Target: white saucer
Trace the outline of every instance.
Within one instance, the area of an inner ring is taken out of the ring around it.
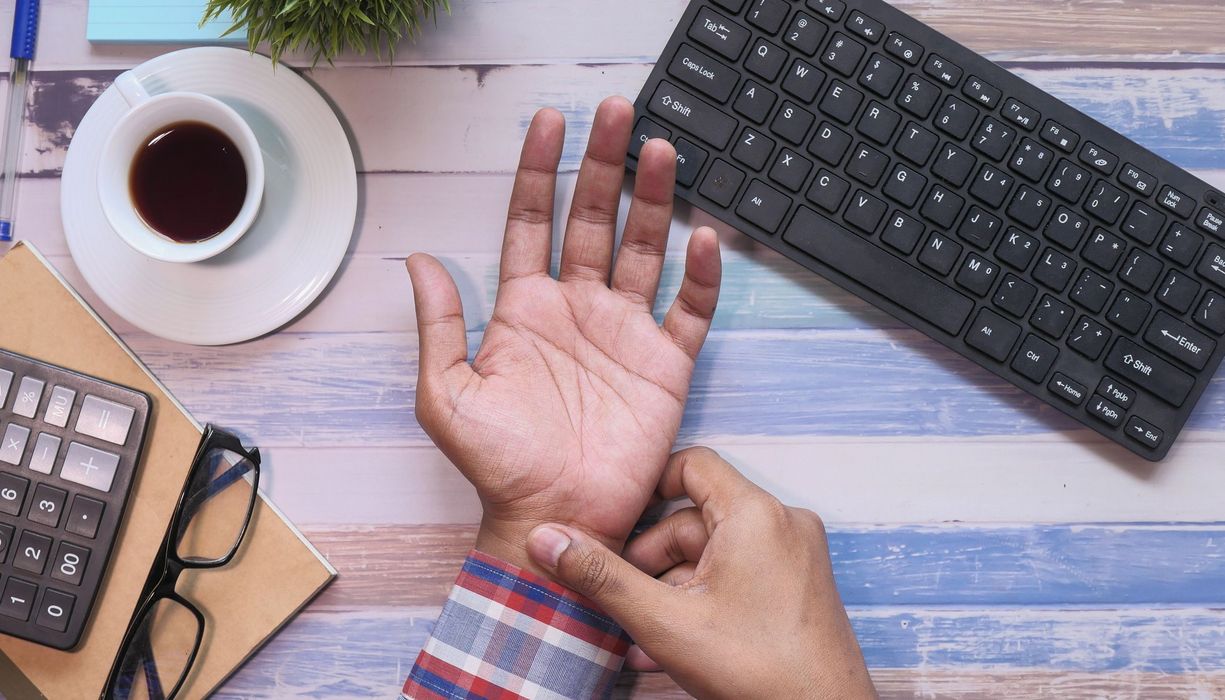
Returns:
[[[348,137],[330,106],[313,87],[287,66],[274,69],[269,59],[239,49],[208,47],[182,50],[157,57],[134,69],[151,95],[182,89],[212,95],[237,110],[249,123],[261,145],[266,167],[266,187],[260,215],[243,239],[227,252],[199,264],[162,263],[135,252],[114,232],[103,213],[96,188],[97,169],[106,135],[125,109],[123,100],[112,87],[100,96],[77,128],[63,168],[61,204],[64,228],[74,261],[95,293],[120,316],[145,331],[174,341],[202,345],[230,344],[262,336],[292,321],[322,293],[340,266],[354,231],[357,203],[356,169]]]

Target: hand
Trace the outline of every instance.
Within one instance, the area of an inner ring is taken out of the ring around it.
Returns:
[[[556,110],[539,111],[528,131],[509,208],[495,308],[473,364],[467,362],[467,341],[459,294],[448,273],[434,258],[419,254],[407,260],[415,294],[420,344],[416,415],[426,432],[475,487],[485,509],[477,549],[532,570],[525,546],[527,534],[540,522],[566,523],[618,552],[647,503],[676,439],[695,362],[716,307],[721,271],[717,238],[712,228],[697,229],[689,240],[684,281],[661,328],[652,316],[671,219],[677,153],[667,141],[653,140],[642,146],[633,200],[614,267],[613,254],[625,158],[635,112],[624,98],[609,98],[597,109],[566,229],[558,279],[550,277],[555,180],[564,140],[565,120]]]
[[[663,669],[686,691],[700,698],[876,698],[859,646],[835,586],[823,524],[813,512],[784,506],[708,449],[697,448],[673,454],[659,484],[659,495],[667,500],[687,496],[697,505],[672,514],[629,543],[622,558],[581,532],[558,525],[543,525],[531,534],[528,547],[533,559],[555,579],[593,600],[630,634],[640,649],[632,649],[626,664],[637,670]]]

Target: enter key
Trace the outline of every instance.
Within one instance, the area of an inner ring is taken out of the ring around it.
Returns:
[[[1163,311],[1158,313],[1148,330],[1145,337],[1146,342],[1159,349],[1175,359],[1197,370],[1203,370],[1216,350],[1216,342],[1208,336],[1196,330]]]

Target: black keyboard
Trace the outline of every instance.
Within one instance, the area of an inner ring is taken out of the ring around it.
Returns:
[[[0,350],[0,567],[0,632],[59,649],[70,649],[78,643],[87,622],[113,547],[143,443],[151,405],[145,394],[15,354]]]
[[[677,189],[679,196],[845,288],[1132,451],[1154,462],[1164,458],[1221,361],[1225,313],[1225,197],[1200,180],[880,0],[699,0],[690,4],[636,103],[638,113],[628,167],[648,138],[668,138],[678,150]]]

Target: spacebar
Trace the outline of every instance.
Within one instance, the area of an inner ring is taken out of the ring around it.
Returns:
[[[801,206],[783,237],[785,241],[855,281],[950,334],[958,335],[974,308],[974,302],[939,281],[830,220]]]

